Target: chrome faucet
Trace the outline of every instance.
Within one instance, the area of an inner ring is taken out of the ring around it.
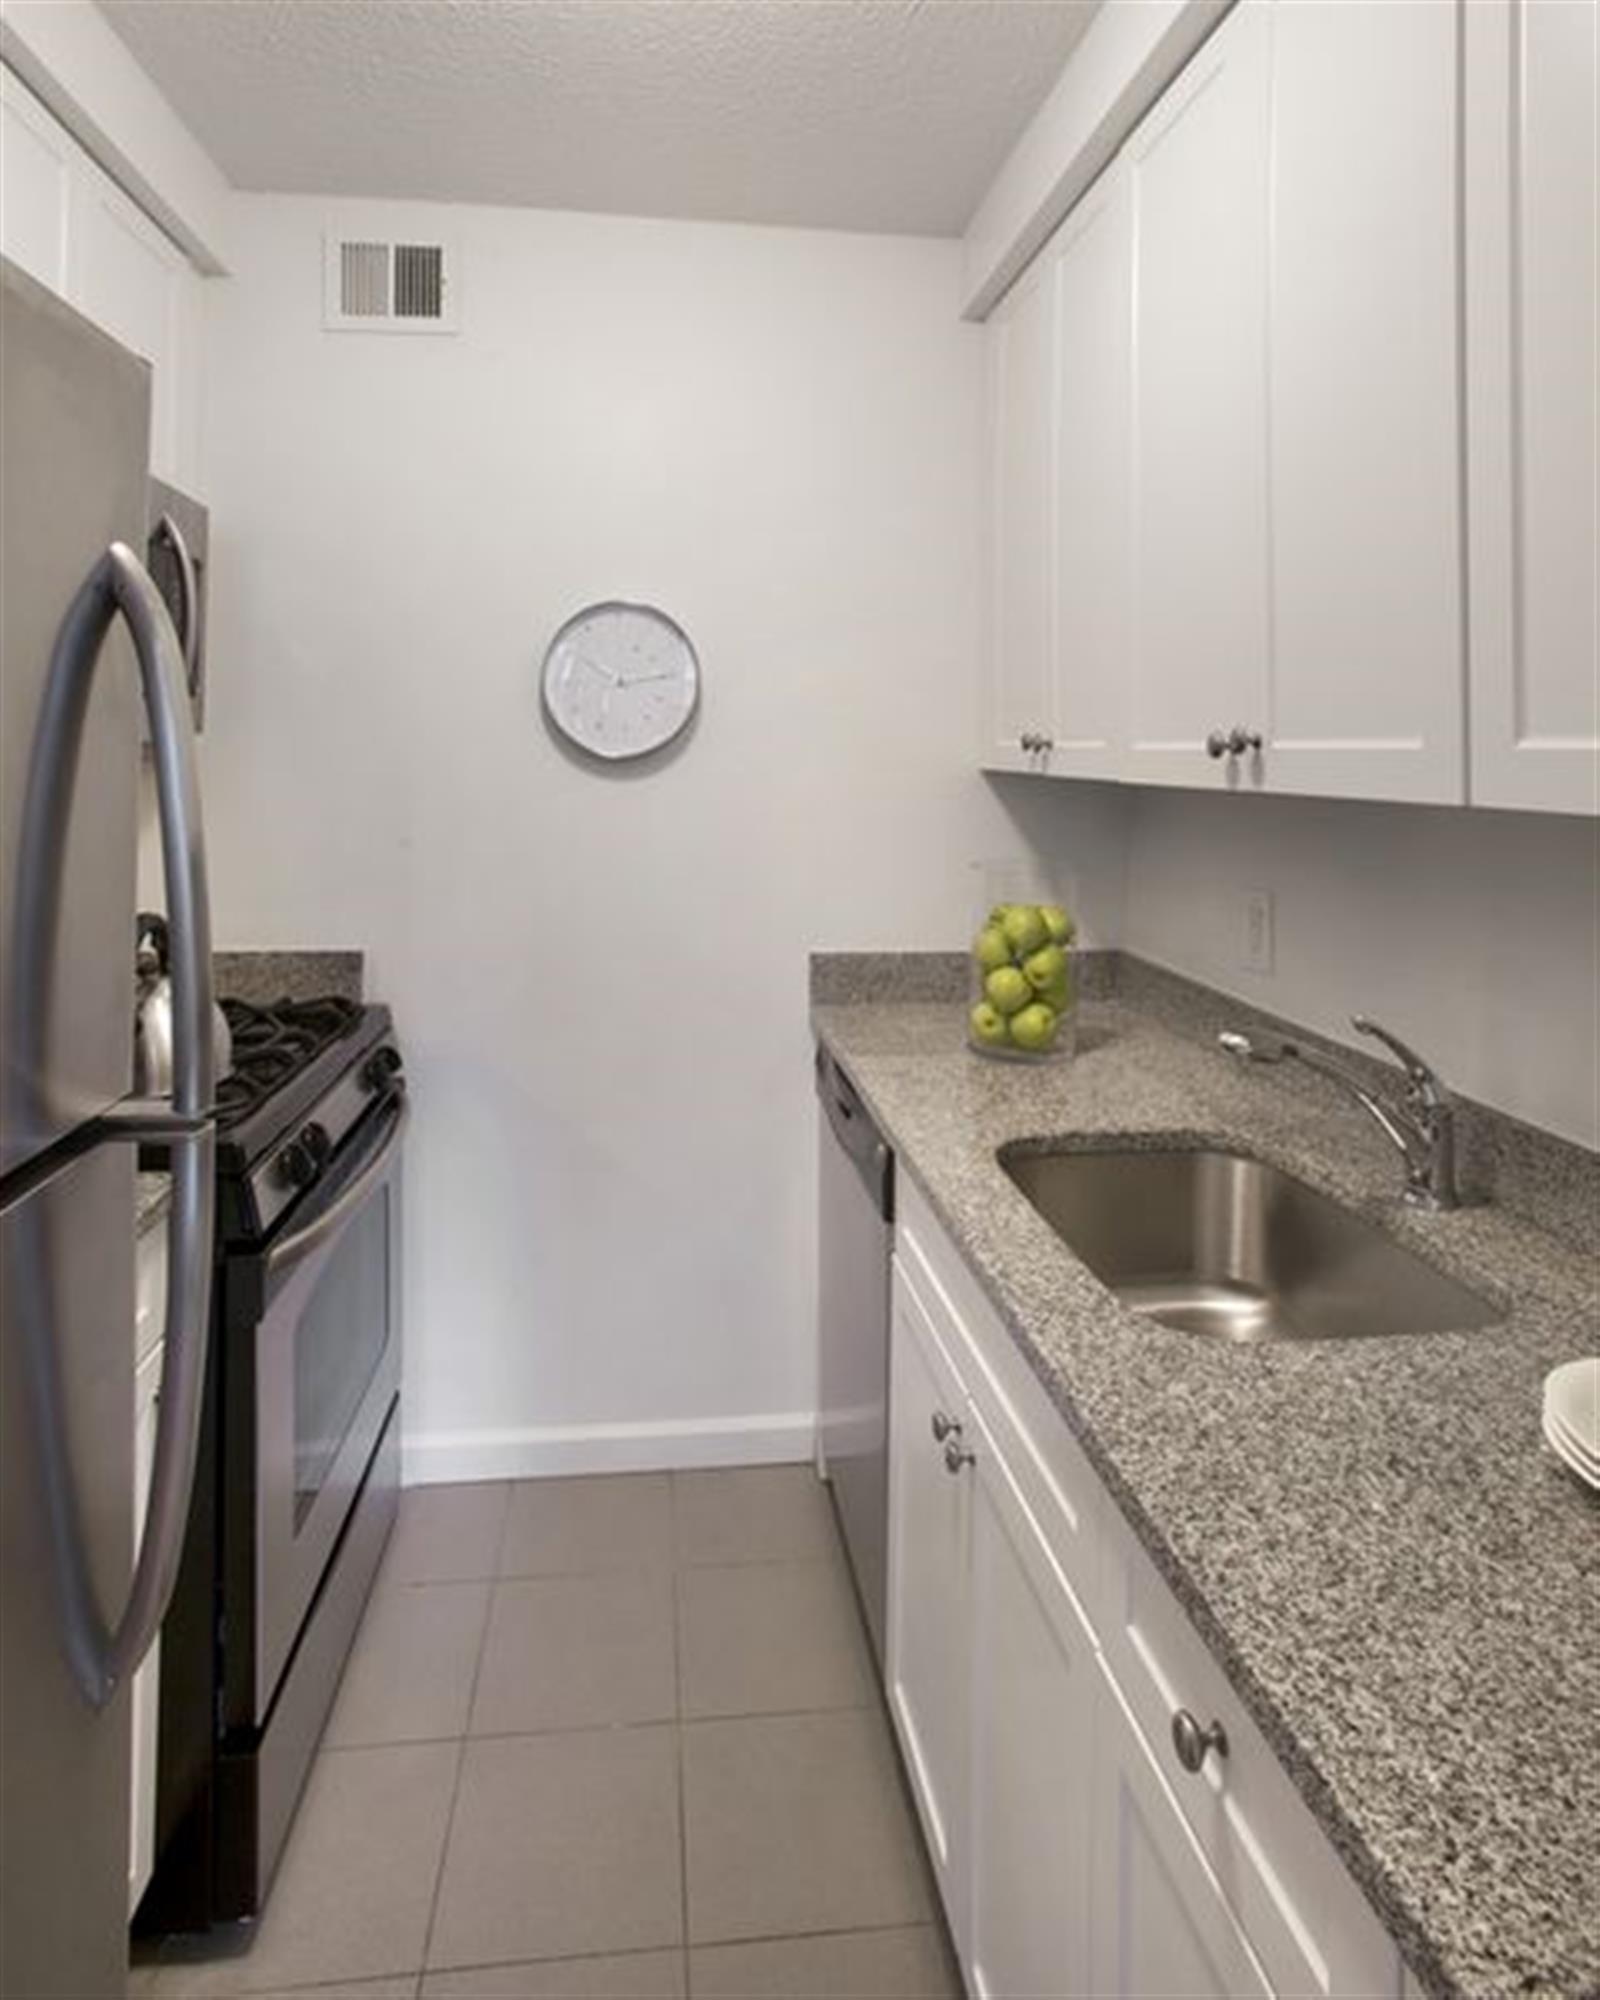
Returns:
[[[1293,1059],[1341,1084],[1363,1106],[1401,1155],[1405,1171],[1404,1201],[1411,1206],[1442,1211],[1461,1206],[1456,1181],[1454,1100],[1436,1073],[1402,1040],[1368,1017],[1358,1014],[1350,1018],[1354,1029],[1383,1043],[1398,1059],[1405,1079],[1401,1103],[1384,1103],[1353,1070],[1333,1058],[1283,1037],[1256,1037],[1229,1030],[1217,1036],[1221,1047],[1240,1060],[1270,1063]]]

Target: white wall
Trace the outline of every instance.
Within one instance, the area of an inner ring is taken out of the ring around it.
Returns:
[[[968,927],[974,858],[1018,848],[1013,815],[974,771],[979,333],[957,320],[957,244],[480,209],[447,212],[464,245],[464,332],[456,339],[322,333],[318,201],[240,197],[232,279],[216,287],[210,429],[214,505],[212,687],[205,765],[220,945],[365,947],[373,992],[394,1005],[418,1106],[409,1166],[407,1391],[412,1476],[807,1451],[814,1394],[812,1124],[805,988],[808,947],[949,946]],[[701,650],[707,694],[697,735],[673,762],[628,776],[580,769],[551,745],[536,700],[541,648],[574,607],[612,593],[660,601]],[[1070,845],[1090,925],[1113,935],[1122,875],[1114,803],[1090,795],[1017,809]]]
[[[1600,1020],[1597,1016],[1597,834],[1593,823],[1570,817],[1141,790],[1131,806],[1124,941],[1130,950],[1350,1042],[1349,1014],[1365,1010],[1417,1045],[1460,1091],[1589,1146],[1600,1144]],[[1266,977],[1240,968],[1243,895],[1269,889],[1275,902],[1275,970]]]

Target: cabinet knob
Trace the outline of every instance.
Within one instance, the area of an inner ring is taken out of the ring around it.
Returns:
[[[1222,729],[1212,729],[1205,739],[1205,752],[1212,760],[1219,760],[1229,753],[1229,737]]]
[[[1035,753],[1041,746],[1041,739],[1036,732],[1026,731],[1019,736],[1019,747],[1026,753]]]
[[[1215,1752],[1219,1759],[1228,1755],[1228,1744],[1225,1730],[1219,1721],[1213,1720],[1208,1727],[1202,1728],[1192,1713],[1186,1709],[1180,1709],[1173,1714],[1171,1729],[1174,1748],[1180,1764],[1189,1773],[1199,1773],[1209,1752]]]
[[[1036,737],[1036,747],[1039,751],[1047,753],[1053,750],[1053,737],[1047,734]]]
[[[1206,754],[1215,761],[1227,756],[1237,756],[1250,752],[1259,752],[1264,745],[1261,732],[1247,729],[1243,724],[1235,724],[1231,730],[1212,729],[1205,739]]]
[[[931,1418],[931,1430],[935,1442],[943,1444],[947,1439],[962,1434],[962,1425],[960,1421],[941,1411],[935,1411]]]
[[[959,1475],[965,1467],[976,1462],[975,1453],[962,1445],[956,1437],[952,1436],[945,1442],[943,1455],[945,1468],[951,1475]]]

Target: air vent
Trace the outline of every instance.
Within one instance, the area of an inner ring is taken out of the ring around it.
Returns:
[[[389,241],[332,230],[325,238],[325,327],[331,330],[359,330],[373,332],[455,332],[458,324],[454,279],[456,260],[450,246],[442,243]]]

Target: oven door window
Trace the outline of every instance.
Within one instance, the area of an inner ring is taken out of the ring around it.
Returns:
[[[390,1203],[385,1189],[366,1205],[344,1233],[301,1312],[294,1333],[294,1526],[296,1533],[316,1501],[386,1350],[391,1322]]]

